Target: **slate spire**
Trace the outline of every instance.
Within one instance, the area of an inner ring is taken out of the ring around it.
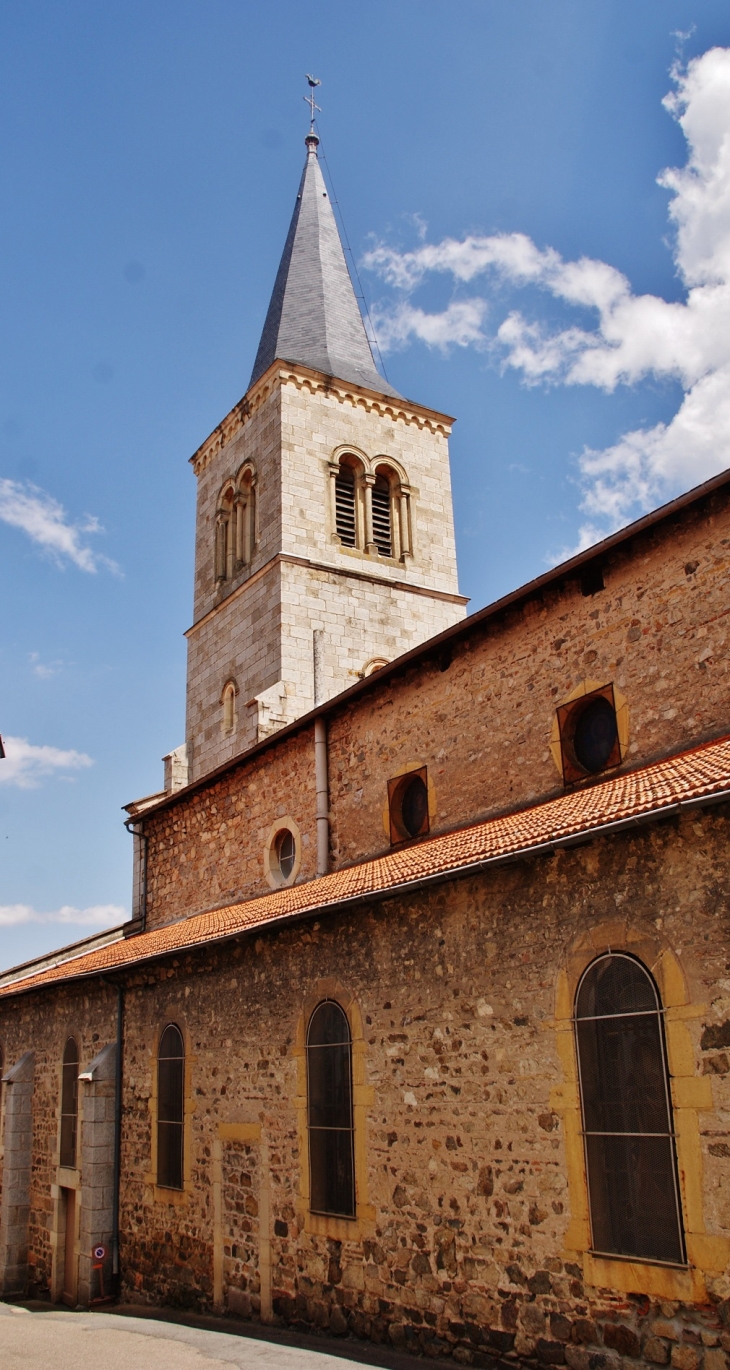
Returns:
[[[399,395],[377,371],[343,252],[334,214],[317,157],[319,139],[312,129],[306,138],[307,156],[294,211],[274,286],[249,386],[253,384],[275,360],[302,364],[338,379],[393,396]]]

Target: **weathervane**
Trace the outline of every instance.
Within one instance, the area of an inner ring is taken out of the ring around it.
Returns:
[[[310,95],[303,97],[304,101],[310,106],[310,133],[314,133],[315,112],[321,112],[321,108],[315,103],[314,93],[316,88],[321,85],[320,79],[314,77],[307,73],[306,78],[310,88]]]

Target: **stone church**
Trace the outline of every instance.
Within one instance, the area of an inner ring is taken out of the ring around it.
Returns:
[[[312,135],[248,391],[191,458],[198,491],[193,625],[188,629],[187,738],[165,761],[165,789],[126,807],[134,845],[134,906],[128,924],[0,976],[1,1111],[0,1284],[5,1298],[29,1296],[87,1306],[112,1297],[350,1336],[490,1370],[521,1364],[591,1370],[670,1365],[677,1370],[726,1370],[730,1344],[730,999],[728,825],[730,809],[730,472],[726,472],[467,618],[457,582],[446,415],[399,396],[374,367]]]

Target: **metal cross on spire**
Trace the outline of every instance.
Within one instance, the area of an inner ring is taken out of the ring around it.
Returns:
[[[306,78],[310,88],[310,95],[303,97],[304,101],[310,106],[310,132],[314,132],[315,112],[321,112],[321,108],[315,103],[314,93],[316,88],[321,85],[321,80],[312,76],[307,73]]]

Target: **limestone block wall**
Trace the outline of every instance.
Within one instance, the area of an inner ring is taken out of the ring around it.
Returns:
[[[78,1292],[79,1302],[86,1305],[92,1300],[113,1292],[112,1273],[112,1249],[114,1186],[116,1042],[105,1045],[84,1072],[92,1077],[80,1085],[81,1199]],[[107,1253],[101,1262],[92,1253],[101,1245]]]
[[[249,413],[195,460],[198,481],[194,623],[188,633],[187,741],[191,780],[208,772],[283,723],[297,718],[312,705],[312,630],[331,624],[327,680],[331,695],[349,686],[365,663],[378,654],[392,658],[463,617],[464,605],[458,594],[446,420],[428,419],[407,407],[397,411],[285,368],[253,395]],[[330,466],[344,447],[358,454],[373,471],[379,458],[388,459],[408,483],[413,554],[398,560],[340,546],[333,520]],[[256,548],[250,564],[223,584],[216,583],[214,555],[216,515],[221,489],[250,460],[256,468]],[[236,682],[238,704],[235,730],[222,733],[221,693],[228,679]],[[277,685],[281,703],[248,704]],[[429,598],[416,592],[424,587],[444,596]],[[315,568],[332,566],[330,576]]]
[[[2,1200],[0,1206],[0,1289],[4,1295],[24,1292],[27,1285],[33,1120],[34,1051],[28,1049],[3,1077],[4,1103],[3,1164]]]

